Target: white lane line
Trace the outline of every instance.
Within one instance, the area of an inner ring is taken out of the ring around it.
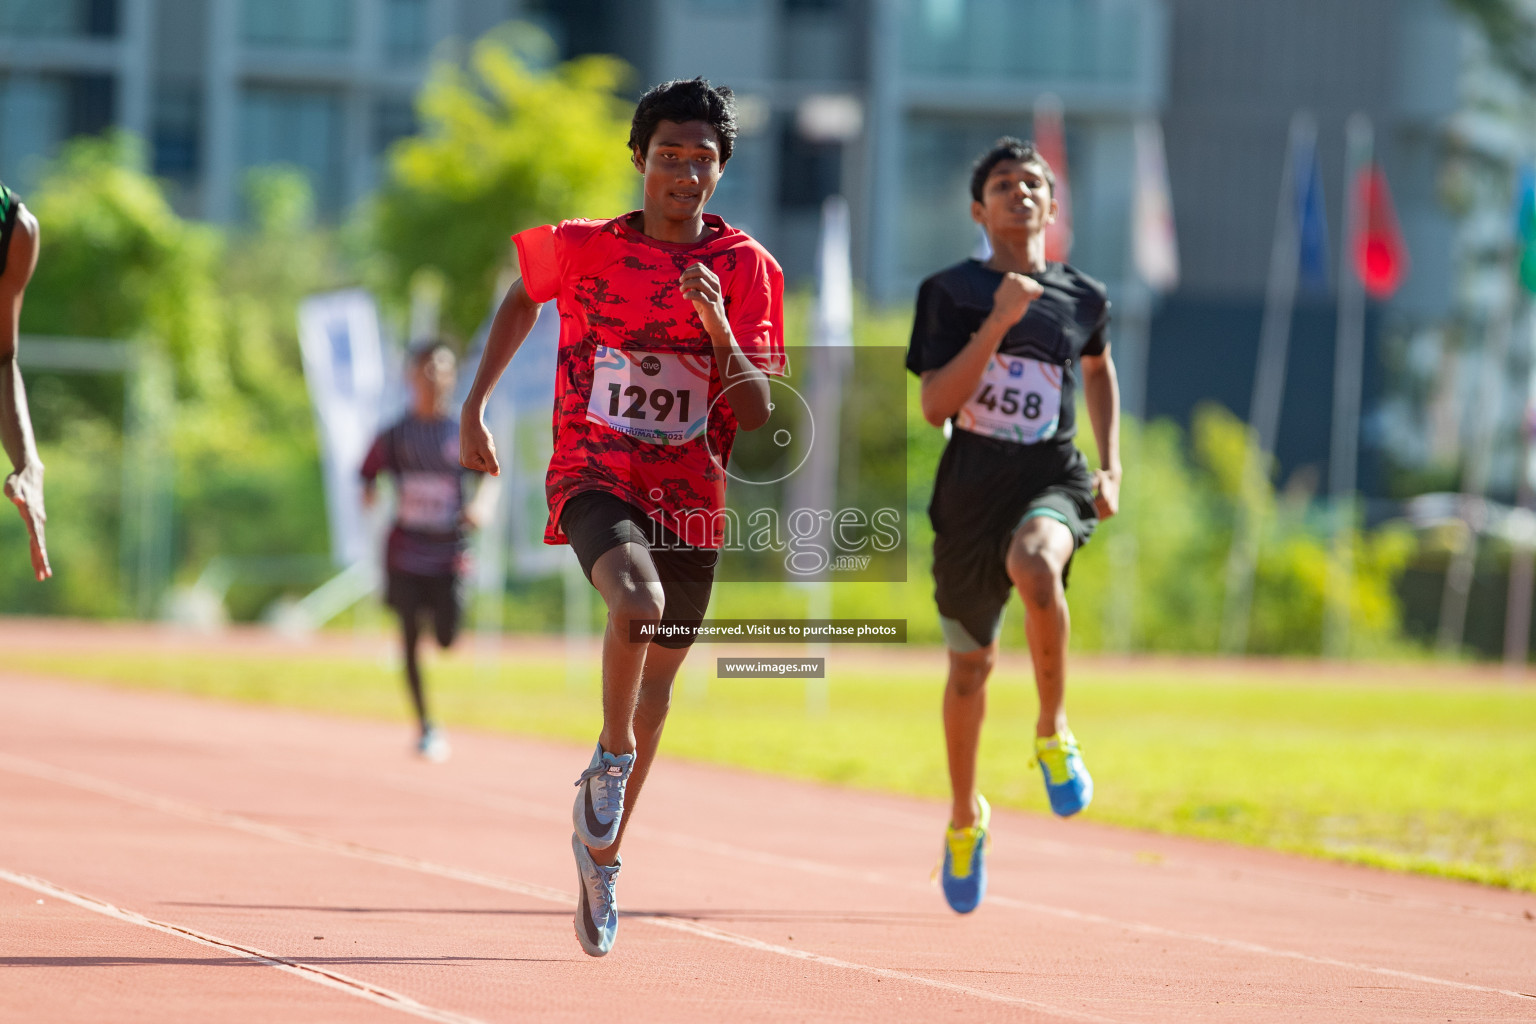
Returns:
[[[173,816],[232,829],[281,842],[569,906],[577,904],[575,896],[561,890],[451,866],[276,826],[162,797],[90,775],[7,754],[0,754],[0,768],[96,793]],[[839,959],[764,942],[755,938],[676,918],[645,916],[631,919],[745,948],[1001,1003],[1034,1009],[1054,1016],[1100,1024],[1125,1024],[1118,1020],[904,972]],[[190,935],[195,933],[169,926],[160,926]],[[456,1023],[470,1020],[454,1017]],[[252,954],[267,959],[267,954]]]
[[[477,1019],[426,1006],[409,997],[319,966],[286,958],[214,936],[188,927],[155,920],[135,911],[117,906],[101,899],[72,891],[46,880],[0,868],[0,880],[70,903],[86,910],[240,956],[314,983],[420,1018],[445,1024],[483,1024]]]
[[[1365,972],[1440,986],[1530,1000],[1536,995],[1322,956],[1203,933],[1186,932],[1137,921],[1124,920],[1068,908],[1009,897],[992,891],[987,896],[988,902],[1015,909],[1144,934],[1206,944],[1237,951]],[[635,825],[628,834],[726,858],[832,878],[915,891],[931,888],[923,883],[829,863],[746,848],[706,838],[684,836],[651,827]],[[559,816],[520,798],[457,793],[455,798],[493,809],[511,810],[537,818]],[[1441,910],[1441,905],[1425,904]]]
[[[12,755],[0,754],[0,768],[69,785],[198,822],[226,827],[286,843],[571,906],[575,905],[575,896],[561,890],[419,859],[256,821],[171,800],[79,772]],[[1525,1000],[1536,999],[1532,994],[1343,960],[1200,933],[1187,932],[989,893],[988,899],[995,904],[1055,917],[1245,952],[1392,977],[1428,984]],[[926,889],[922,884],[817,861],[737,847],[716,841],[674,836],[662,831],[636,826],[635,834],[748,861],[830,877],[911,890]],[[806,960],[806,951],[763,943],[755,939],[689,922],[685,923],[722,940]],[[985,992],[904,973],[892,972],[905,980],[978,994]],[[680,928],[680,918],[640,918],[663,927]],[[986,997],[1033,1006],[1037,1004],[984,993]],[[480,798],[477,802],[488,805],[502,802],[501,798]],[[856,968],[878,973],[887,969],[855,964]],[[526,802],[511,797],[506,803],[520,806]],[[1073,1011],[1051,1010],[1070,1015]]]
[[[310,849],[418,872],[575,906],[576,896],[564,891],[423,860],[378,849],[273,825],[159,796],[86,774],[7,754],[0,754],[0,768],[29,776],[70,786],[177,817],[226,828]]]
[[[1068,1010],[1054,1005],[888,969],[861,964],[803,950],[778,945],[681,918],[654,917],[644,919],[653,924],[762,952],[766,952],[827,966],[851,970],[900,981],[911,982],[936,989],[1010,1005],[1026,1007],[1056,1016],[1102,1024],[1124,1024],[1118,1021],[1081,1011]]]

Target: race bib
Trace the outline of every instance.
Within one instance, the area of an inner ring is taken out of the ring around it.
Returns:
[[[642,352],[600,346],[595,351],[593,385],[586,418],[647,443],[671,445],[687,443],[703,434],[707,423],[712,360],[709,356]]]
[[[1054,437],[1059,427],[1063,367],[1028,358],[997,354],[988,364],[978,390],[956,415],[957,427],[976,434],[1023,444],[1034,444]]]
[[[404,528],[423,532],[446,533],[455,531],[459,527],[460,495],[457,477],[440,473],[407,473],[400,474],[398,522]]]

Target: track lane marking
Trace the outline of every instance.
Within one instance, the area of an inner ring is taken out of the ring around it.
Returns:
[[[561,890],[394,853],[355,843],[335,840],[173,800],[79,772],[7,754],[0,754],[0,768],[107,796],[142,807],[205,824],[218,825],[276,841],[574,907],[577,897]],[[989,1001],[1033,1009],[1052,1016],[1098,1024],[1127,1024],[1120,1020],[886,968],[868,965],[765,942],[755,938],[679,918],[647,916],[630,919],[744,948],[904,982]],[[145,922],[189,936],[197,933],[143,918]],[[434,1017],[457,1024],[482,1024],[467,1017]],[[280,964],[289,962],[260,953],[250,954]],[[244,951],[242,947],[230,944],[228,948]],[[197,935],[201,941],[219,942]],[[11,877],[2,868],[0,877]]]
[[[0,880],[57,899],[98,914],[240,956],[314,983],[405,1013],[441,1024],[485,1024],[478,1019],[426,1006],[405,995],[337,972],[298,960],[283,957],[184,926],[157,920],[90,895],[79,893],[43,879],[0,868]]]
[[[9,754],[0,754],[0,768],[81,788],[185,818],[226,827],[288,843],[572,906],[576,898],[561,890],[433,862],[272,825],[154,795],[76,771]],[[989,900],[1000,905],[1056,917],[1229,949],[1463,990],[1527,1000],[1536,999],[1532,994],[1267,946],[1242,940],[1178,930],[989,893]],[[681,837],[661,830],[636,826],[639,835],[760,863],[838,878],[912,890],[927,886],[842,866],[737,847],[716,841]],[[696,929],[698,934],[799,959],[817,956],[795,948],[776,946],[750,937],[675,918],[649,917],[640,920],[680,930]],[[902,972],[892,972],[893,977],[1043,1009],[1043,1005]],[[827,964],[878,973],[887,969],[826,958]],[[508,798],[505,803],[530,811],[535,806],[516,798]],[[502,801],[494,797],[475,800],[484,804]],[[1075,1011],[1050,1010],[1074,1016]]]
[[[1465,990],[1524,999],[1536,999],[1531,993],[1480,985],[1409,972],[1398,969],[1311,954],[1203,933],[1185,932],[1143,922],[1124,920],[1084,911],[1010,897],[989,891],[987,901],[1020,910],[1167,938],[1202,943],[1241,952],[1271,956]],[[627,834],[692,850],[710,852],[723,857],[832,878],[915,891],[930,888],[922,883],[814,860],[740,847],[703,837],[690,837],[653,827],[636,825]],[[563,820],[563,816],[520,798],[457,793],[455,799],[492,809],[509,810],[538,819]],[[1424,903],[1425,908],[1445,910],[1445,905]]]

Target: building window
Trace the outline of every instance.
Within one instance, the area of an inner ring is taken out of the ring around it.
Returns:
[[[248,45],[328,50],[345,49],[350,45],[352,34],[352,0],[245,0],[242,13],[242,38]]]
[[[45,160],[53,155],[63,138],[68,106],[67,82],[54,76],[0,75],[0,153],[5,155],[4,177],[8,185],[24,193],[30,190]]]
[[[3,0],[0,4],[0,35],[114,37],[118,30],[118,0]]]
[[[426,55],[430,48],[428,0],[387,0],[385,8],[385,49],[387,59],[393,63],[410,63],[418,61]]]
[[[383,155],[397,141],[415,134],[419,128],[412,99],[408,98],[381,99],[376,106],[374,124],[374,154]]]
[[[819,209],[826,198],[839,192],[841,188],[842,146],[839,142],[816,141],[806,138],[792,121],[784,126],[780,152],[779,175],[779,202],[785,210]]]
[[[153,167],[155,175],[189,185],[196,177],[200,163],[201,133],[201,94],[197,87],[191,85],[161,84],[156,91],[152,132]]]
[[[68,78],[68,105],[67,136],[100,134],[113,125],[116,94],[116,79],[108,75],[73,75]]]
[[[907,71],[924,75],[988,79],[1005,78],[1126,83],[1135,80],[1148,56],[1143,41],[1149,37],[1150,7],[1132,0],[1009,0],[1005,8],[990,0],[914,0],[901,7],[902,62]]]
[[[240,117],[241,166],[246,168],[275,164],[290,165],[303,172],[310,181],[318,209],[333,213],[340,208],[344,193],[342,147],[343,122],[341,98],[334,92],[267,88],[248,88],[242,95]]]

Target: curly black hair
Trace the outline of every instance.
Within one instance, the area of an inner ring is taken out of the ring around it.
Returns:
[[[1012,136],[1005,136],[998,139],[989,150],[980,157],[974,166],[970,184],[971,195],[976,202],[981,202],[985,183],[993,168],[1002,161],[1009,160],[1040,165],[1053,197],[1057,188],[1053,169],[1031,142],[1022,141]]]
[[[628,144],[632,151],[637,151],[643,159],[659,121],[677,122],[704,121],[713,127],[718,137],[722,165],[730,158],[738,132],[733,92],[727,86],[713,86],[703,77],[688,80],[674,80],[654,86],[639,99],[633,118]]]

